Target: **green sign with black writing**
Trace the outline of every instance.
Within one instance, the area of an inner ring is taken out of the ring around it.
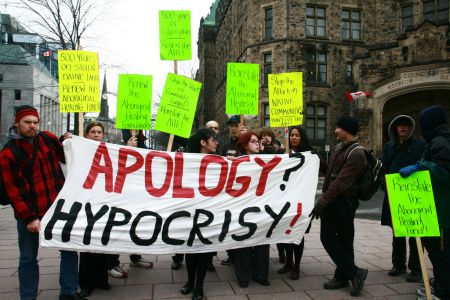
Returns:
[[[161,60],[191,60],[192,56],[191,41],[191,11],[161,10],[159,13],[159,23],[160,45],[160,56]]]
[[[439,228],[429,171],[419,171],[406,178],[402,178],[398,173],[386,175],[386,182],[394,232],[395,237],[413,237],[440,236]]]
[[[149,130],[151,123],[151,108],[152,86],[152,76],[144,75],[120,74],[119,77],[117,103],[116,126],[119,129],[136,129]]]
[[[169,73],[166,80],[157,115],[155,125],[155,130],[161,131],[183,137],[189,138],[196,109],[199,95],[201,87],[201,83],[184,76]]]
[[[259,64],[241,63],[228,63],[227,66],[226,99],[226,114],[240,114],[257,115],[258,113],[259,76]]]

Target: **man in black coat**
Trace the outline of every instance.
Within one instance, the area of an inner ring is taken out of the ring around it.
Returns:
[[[414,138],[415,122],[410,116],[404,115],[399,115],[392,120],[388,128],[390,140],[385,146],[383,150],[382,159],[383,164],[388,174],[398,173],[401,168],[413,164],[421,159],[422,154],[425,148],[425,140]],[[391,276],[397,276],[406,272],[406,237],[393,237],[392,248],[392,260],[393,268],[387,273]],[[409,237],[409,243],[410,251],[408,263],[408,267],[411,271],[407,278],[408,282],[418,282],[422,280],[420,265],[415,238]],[[390,212],[388,198],[386,193],[383,204],[381,224],[392,227],[391,213]]]

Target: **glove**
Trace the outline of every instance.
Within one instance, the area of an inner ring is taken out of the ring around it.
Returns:
[[[417,162],[416,164],[404,167],[399,170],[400,175],[404,178],[408,177],[412,174],[419,170],[419,163]]]
[[[309,217],[312,217],[312,219],[318,219],[322,214],[325,208],[324,206],[323,206],[319,203],[317,203],[310,214],[309,213]]]

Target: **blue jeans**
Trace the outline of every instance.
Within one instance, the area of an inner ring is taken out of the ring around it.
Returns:
[[[25,224],[22,220],[17,220],[17,224],[19,248],[20,255],[18,272],[19,274],[20,296],[22,300],[30,299],[34,299],[37,297],[39,281],[39,269],[37,259],[39,243],[39,235],[28,231]],[[60,274],[59,282],[61,288],[60,293],[64,295],[77,293],[78,287],[78,256],[76,252],[66,251],[61,251]]]

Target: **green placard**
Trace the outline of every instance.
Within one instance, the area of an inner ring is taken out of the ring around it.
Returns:
[[[199,95],[201,87],[201,83],[183,76],[172,74],[169,73],[167,77],[157,114],[155,125],[155,130],[161,131],[183,137],[189,138],[196,109]]]
[[[436,236],[440,236],[439,228],[429,171],[417,172],[406,178],[402,178],[398,173],[386,175],[386,183],[395,237],[413,237]]]
[[[291,72],[293,73],[271,74],[268,75],[268,84],[270,116],[270,127],[283,127],[301,125],[303,120],[303,104],[302,81],[302,72]]]
[[[241,63],[228,63],[227,66],[226,99],[226,114],[239,114],[258,115],[258,103],[259,81],[259,64]]]
[[[161,10],[159,13],[159,23],[160,45],[160,56],[161,60],[191,60],[192,56],[191,43],[191,11]]]
[[[152,76],[144,75],[120,74],[119,78],[117,102],[116,127],[120,129],[136,129],[149,130],[151,123],[151,108],[152,86]]]

